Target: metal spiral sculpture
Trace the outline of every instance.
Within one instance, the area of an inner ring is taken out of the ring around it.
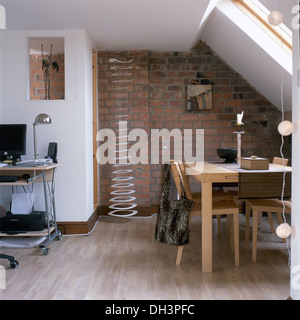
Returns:
[[[129,70],[134,69],[132,65],[133,59],[127,61],[123,61],[113,58],[109,59],[112,81],[114,85],[113,89],[115,92],[116,99],[114,108],[116,112],[114,112],[116,121],[119,125],[119,141],[117,142],[116,159],[116,164],[113,164],[114,169],[111,173],[115,176],[112,179],[113,183],[110,188],[115,189],[109,193],[113,196],[109,201],[114,203],[108,207],[113,210],[108,213],[110,216],[125,217],[133,216],[139,212],[133,209],[137,207],[137,204],[133,202],[137,199],[133,195],[135,192],[134,188],[133,177],[133,171],[131,168],[131,164],[128,160],[128,137],[127,133],[128,113],[129,109],[128,102],[128,86],[131,81],[132,72],[131,74]]]

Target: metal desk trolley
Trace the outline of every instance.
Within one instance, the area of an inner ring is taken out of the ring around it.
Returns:
[[[12,166],[0,167],[0,176],[18,176],[22,177],[25,173],[29,175],[29,179],[20,179],[14,182],[1,182],[0,186],[24,186],[29,185],[35,182],[42,182],[43,186],[45,206],[46,228],[41,231],[15,232],[11,232],[7,233],[0,230],[0,236],[19,236],[23,237],[28,236],[46,236],[46,238],[39,246],[42,250],[43,255],[47,255],[49,250],[46,246],[53,240],[61,240],[61,231],[57,228],[54,187],[54,177],[56,168],[62,164],[55,163],[47,164],[42,164],[34,162],[26,163],[26,162]],[[50,187],[46,184],[51,183]]]

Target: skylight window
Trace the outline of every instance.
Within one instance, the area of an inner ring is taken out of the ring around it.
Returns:
[[[292,32],[287,26],[282,23],[278,26],[273,26],[268,22],[268,18],[270,11],[257,0],[232,0],[238,7],[254,21],[271,37],[292,55]]]

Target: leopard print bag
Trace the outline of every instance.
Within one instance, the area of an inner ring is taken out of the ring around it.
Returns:
[[[195,202],[186,198],[184,193],[179,200],[170,200],[169,193],[170,195],[170,165],[167,170],[167,175],[163,187],[160,203],[159,211],[157,217],[155,232],[155,241],[162,243],[171,245],[178,246],[184,245],[189,243],[189,218],[195,204]]]

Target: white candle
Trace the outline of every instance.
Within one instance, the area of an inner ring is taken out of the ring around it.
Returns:
[[[243,112],[244,114],[243,110],[241,114],[237,114],[237,124],[243,124],[242,120],[243,116]]]

